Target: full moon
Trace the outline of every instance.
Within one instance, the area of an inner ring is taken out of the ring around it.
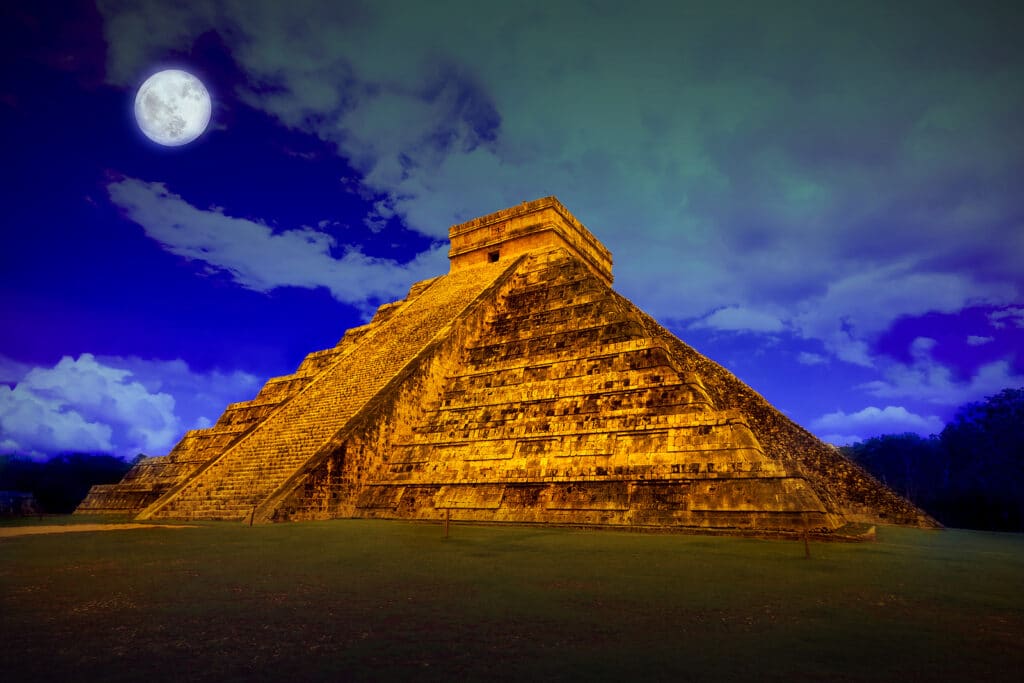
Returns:
[[[211,98],[203,83],[190,73],[175,69],[158,71],[148,78],[138,90],[134,104],[135,116],[141,130],[150,139],[164,146],[180,146],[191,142],[205,131],[211,116]]]

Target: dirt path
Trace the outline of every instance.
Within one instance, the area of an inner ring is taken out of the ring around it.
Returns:
[[[85,524],[11,527],[0,527],[0,538],[26,535],[102,531],[136,529],[169,528],[179,529],[184,528],[195,528],[188,525],[146,524],[124,523],[126,524]]]

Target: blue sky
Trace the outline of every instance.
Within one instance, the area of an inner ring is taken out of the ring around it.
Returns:
[[[959,404],[1024,384],[1024,54],[1021,13],[1012,3],[693,3],[238,2],[13,2],[1,9],[6,68],[0,91],[4,217],[0,243],[0,450],[44,455],[71,448],[162,455],[189,429],[211,424],[228,402],[251,398],[266,378],[291,372],[308,352],[330,346],[383,302],[401,297],[412,282],[446,272],[449,225],[540,196],[555,194],[614,254],[615,287],[704,354],[724,365],[798,422],[836,444],[888,432],[937,432]],[[141,135],[131,114],[135,91],[150,74],[172,66],[201,77],[215,100],[211,126],[197,141],[179,148],[161,148]]]

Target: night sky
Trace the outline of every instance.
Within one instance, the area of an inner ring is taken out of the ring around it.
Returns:
[[[19,2],[0,8],[3,221],[0,236],[0,451],[44,456],[68,449],[163,455],[187,430],[212,424],[228,402],[251,399],[268,377],[291,373],[308,352],[332,346],[383,302],[402,297],[413,282],[446,272],[449,225],[554,193],[613,253],[616,288],[698,350],[724,365],[799,423],[837,445],[883,433],[937,433],[959,405],[1024,383],[1024,27],[1018,3],[788,3],[454,2]],[[142,135],[132,115],[135,91],[150,74],[174,66],[202,79],[214,100],[210,129],[189,145],[163,148]]]

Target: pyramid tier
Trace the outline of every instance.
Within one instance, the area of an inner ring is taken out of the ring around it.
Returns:
[[[853,520],[935,526],[933,520],[791,420],[721,366],[695,351],[611,288],[611,254],[551,196],[451,227],[450,273],[414,284],[405,299],[382,304],[367,324],[348,330],[336,347],[308,355],[293,374],[269,380],[253,400],[230,405],[211,428],[188,432],[167,456],[140,461],[119,485],[95,487],[79,511],[137,511],[140,518],[287,520],[356,517],[615,526],[748,533],[830,532]]]

